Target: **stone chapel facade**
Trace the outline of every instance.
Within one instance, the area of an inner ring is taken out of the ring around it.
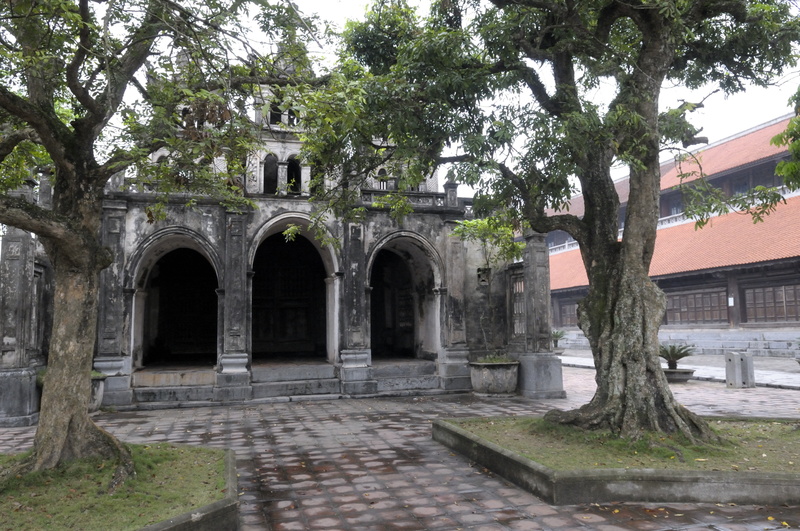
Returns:
[[[491,295],[477,272],[482,267],[476,247],[452,235],[456,222],[471,217],[471,200],[457,197],[454,183],[445,183],[443,194],[434,178],[407,194],[416,209],[399,224],[384,209],[372,207],[375,197],[396,186],[390,176],[378,172],[361,196],[368,215],[359,223],[326,222],[326,231],[339,245],[325,245],[305,231],[291,242],[281,234],[291,225],[309,226],[314,205],[310,198],[311,169],[299,162],[300,143],[291,132],[291,116],[273,112],[264,122],[271,133],[262,150],[251,160],[244,191],[257,207],[243,213],[232,213],[210,200],[199,199],[195,208],[186,208],[183,196],[168,205],[166,220],[148,224],[145,210],[154,200],[154,194],[136,189],[121,179],[107,189],[101,238],[114,254],[114,263],[102,272],[98,334],[93,368],[107,375],[103,404],[117,409],[211,403],[229,403],[314,396],[364,396],[465,391],[471,389],[468,362],[486,352],[480,320],[487,305],[495,305],[493,336],[515,356],[534,358],[536,370],[557,371],[557,382],[540,387],[530,381],[523,391],[528,396],[561,396],[560,363],[550,352],[549,277],[547,248],[542,234],[527,234],[524,261],[496,270]],[[2,347],[0,359],[0,426],[33,424],[39,415],[35,374],[47,357],[49,274],[47,260],[31,234],[9,227],[3,239],[0,263]],[[42,183],[36,200],[47,201],[46,183]]]

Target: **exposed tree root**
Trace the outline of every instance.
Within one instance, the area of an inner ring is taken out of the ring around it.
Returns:
[[[116,438],[105,430],[96,426],[91,441],[87,446],[92,446],[92,452],[84,452],[79,456],[58,459],[54,461],[35,448],[31,454],[13,465],[0,470],[0,492],[4,489],[6,481],[32,472],[53,468],[69,460],[96,457],[112,460],[117,464],[107,489],[108,494],[113,494],[126,480],[135,476],[135,469],[132,456],[128,448]]]
[[[647,423],[640,423],[633,427],[631,423],[622,423],[622,428],[617,420],[619,416],[625,414],[618,408],[597,406],[594,401],[577,409],[565,411],[557,409],[547,412],[544,417],[547,421],[559,424],[572,426],[586,430],[608,430],[622,438],[632,440],[638,440],[644,436],[645,432],[659,433],[668,435],[681,434],[694,444],[700,445],[707,444],[717,444],[723,441],[710,427],[706,421],[682,406],[678,405],[665,415],[665,411],[653,412]]]

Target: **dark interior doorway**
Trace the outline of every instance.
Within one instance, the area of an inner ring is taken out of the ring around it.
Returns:
[[[214,270],[206,258],[196,251],[184,248],[171,251],[158,260],[148,279],[144,329],[145,336],[143,361],[145,365],[164,364],[213,365],[217,359],[217,278]]]
[[[310,241],[299,235],[292,241],[287,242],[282,234],[276,234],[266,239],[259,248],[254,259],[253,294],[253,315],[252,338],[254,360],[266,360],[285,357],[326,358],[326,301],[325,268],[317,250]]]
[[[371,349],[373,358],[402,357],[411,358],[415,357],[414,338],[414,308],[412,282],[412,277],[406,262],[395,253],[386,250],[378,252],[372,268],[371,295]]]

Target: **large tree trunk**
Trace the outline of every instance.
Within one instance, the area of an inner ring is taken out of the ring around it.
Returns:
[[[31,456],[14,468],[3,471],[0,477],[51,468],[70,460],[94,457],[116,460],[118,465],[109,488],[111,492],[128,477],[134,474],[132,458],[129,450],[112,435],[99,427],[89,418],[88,407],[91,390],[91,373],[96,334],[99,288],[99,269],[95,267],[78,268],[57,259],[53,260],[55,274],[53,311],[53,326],[47,370],[43,387],[39,421],[34,440],[34,450]]]
[[[658,333],[666,307],[664,294],[649,278],[649,269],[654,250],[659,216],[660,180],[657,100],[640,99],[636,103],[644,125],[636,135],[634,147],[641,165],[632,167],[624,230],[619,242],[617,224],[618,198],[608,172],[609,162],[597,156],[585,161],[585,203],[587,207],[584,220],[589,228],[588,235],[579,242],[590,286],[588,295],[578,306],[579,325],[589,340],[595,362],[597,389],[593,399],[583,407],[570,412],[552,411],[546,418],[591,429],[606,428],[624,438],[637,439],[645,432],[681,433],[694,442],[718,440],[705,421],[675,401],[660,365]]]
[[[134,472],[130,451],[112,435],[98,427],[89,417],[88,407],[91,391],[91,372],[95,346],[98,316],[100,272],[111,263],[110,252],[99,244],[99,230],[102,208],[102,189],[82,184],[91,181],[88,173],[80,178],[73,174],[68,178],[57,179],[53,197],[53,212],[68,220],[57,236],[42,237],[41,241],[52,264],[54,276],[53,315],[46,374],[43,387],[39,420],[32,455],[16,467],[0,471],[0,481],[9,475],[51,468],[70,460],[93,457],[117,460],[118,466],[110,487],[111,491]]]
[[[96,335],[99,272],[95,270],[78,270],[65,267],[56,267],[55,280],[53,327],[47,371],[43,390],[39,423],[34,441],[35,453],[34,469],[51,468],[64,461],[89,457],[119,458],[121,450],[126,452],[115,438],[94,424],[87,413],[91,387],[91,371]]]
[[[579,426],[586,429],[607,429],[623,438],[637,439],[646,431],[668,433],[681,433],[694,442],[718,440],[705,421],[676,402],[669,387],[658,357],[658,332],[665,307],[664,295],[650,280],[641,267],[620,255],[599,271],[595,268],[590,282],[591,286],[589,294],[579,305],[579,323],[590,342],[595,364],[597,389],[592,401],[578,409],[570,411],[551,410],[546,416],[547,420]]]

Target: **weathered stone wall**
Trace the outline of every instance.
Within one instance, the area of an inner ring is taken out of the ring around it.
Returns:
[[[383,391],[402,392],[415,389],[466,390],[470,388],[467,362],[487,352],[484,336],[490,339],[489,351],[508,346],[507,267],[501,266],[492,271],[491,295],[478,270],[482,267],[476,246],[451,235],[456,221],[470,217],[469,203],[455,197],[455,187],[449,183],[444,194],[415,194],[415,211],[399,221],[368,203],[364,221],[345,224],[337,220],[327,221],[324,231],[333,244],[316,239],[309,231],[314,205],[302,194],[252,195],[256,207],[244,213],[231,213],[211,201],[199,201],[191,207],[185,206],[186,197],[175,197],[166,207],[166,219],[149,223],[147,213],[156,196],[122,189],[108,193],[104,206],[103,241],[114,253],[114,263],[102,273],[97,348],[94,367],[107,375],[104,404],[123,407],[145,400],[163,403],[205,400],[224,402],[256,399],[277,393],[367,395]],[[326,351],[306,370],[288,367],[254,365],[253,334],[254,275],[270,275],[269,268],[254,272],[257,253],[268,239],[280,236],[291,225],[302,227],[298,237],[306,239],[320,260],[324,283],[324,340]],[[169,286],[158,284],[165,257],[176,250],[191,250],[194,262],[213,270],[214,283],[197,287],[215,292],[216,321],[214,367],[203,368],[194,376],[141,376],[152,367],[145,353],[155,351],[154,321],[160,298]],[[18,284],[8,283],[3,305],[5,323],[20,323],[31,302],[14,303],[14,289],[29,297],[34,287],[32,272],[17,274]],[[16,386],[3,386],[25,403],[33,374],[9,341],[4,341],[3,363],[21,374],[12,375]],[[376,367],[373,326],[378,326],[406,359],[419,365]],[[8,390],[0,402],[0,417],[13,416],[4,405],[12,401]],[[408,328],[400,333],[392,325],[372,322],[379,315]],[[392,307],[386,314],[373,312],[372,300]],[[15,251],[4,253],[3,267],[9,267]],[[374,291],[377,286],[398,299],[388,299]],[[381,277],[396,274],[385,287]],[[28,417],[38,406],[25,406]],[[378,382],[387,375],[395,377],[391,382]],[[5,278],[15,276],[6,269]]]

